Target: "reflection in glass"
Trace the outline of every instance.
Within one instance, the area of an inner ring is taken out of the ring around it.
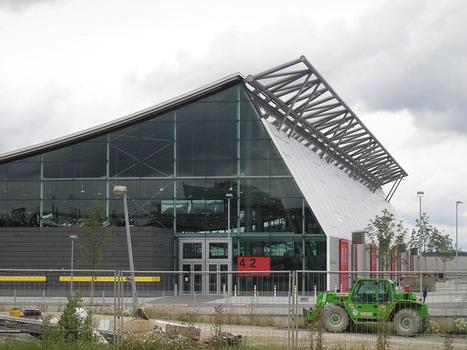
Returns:
[[[133,199],[128,201],[129,223],[135,226],[151,226],[165,228],[165,229],[173,227],[173,200],[156,199],[142,200]],[[110,223],[115,226],[125,226],[125,221],[122,200],[111,200],[109,204],[110,214]],[[167,203],[172,203],[172,205],[168,207]]]
[[[99,205],[104,208],[106,204],[102,201],[96,200],[75,200],[58,199],[54,200],[43,200],[42,226],[46,227],[75,226],[81,226],[84,220],[88,218],[90,214],[96,205]]]
[[[182,254],[184,259],[201,259],[202,257],[202,243],[192,243],[184,242],[183,245],[183,249],[182,247],[183,254]]]
[[[106,143],[84,143],[75,144],[73,147],[73,173],[74,177],[102,177],[106,175]]]
[[[8,170],[7,168],[8,176],[8,180],[12,181],[25,180],[29,180],[40,179],[40,162],[23,162],[25,163],[17,162],[8,163]]]
[[[228,257],[228,243],[219,243],[215,242],[217,243],[209,243],[209,259],[227,259]]]
[[[8,226],[13,227],[19,226],[24,227],[35,227],[39,226],[39,212],[40,204],[39,200],[33,201],[28,201],[8,201],[8,209],[7,207],[8,215]]]
[[[12,181],[8,183],[7,194],[7,199],[17,199],[21,200],[26,199],[40,199],[40,181],[34,182],[16,182]]]

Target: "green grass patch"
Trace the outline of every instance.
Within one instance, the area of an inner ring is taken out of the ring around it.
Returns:
[[[186,308],[182,308],[177,306],[156,306],[152,307],[146,307],[144,310],[146,315],[151,319],[170,320],[182,322],[186,324],[203,323],[214,323],[216,316],[215,314],[207,314],[203,313],[198,309],[192,309],[186,312]],[[257,315],[252,313],[248,315],[241,315],[234,312],[224,312],[223,317],[223,325],[242,325],[249,326],[272,327],[287,327],[286,320],[267,315]]]

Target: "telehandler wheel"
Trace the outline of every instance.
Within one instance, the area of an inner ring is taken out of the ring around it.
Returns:
[[[395,314],[393,322],[394,324],[394,328],[397,334],[401,336],[413,336],[421,331],[422,327],[422,321],[416,310],[412,309],[405,308],[400,310]]]
[[[326,330],[333,333],[342,332],[348,327],[349,323],[349,317],[346,311],[342,307],[335,305],[330,304],[325,306],[321,313],[320,317],[321,323]]]

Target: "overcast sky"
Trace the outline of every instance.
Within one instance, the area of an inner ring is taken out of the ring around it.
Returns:
[[[0,114],[1,126],[0,153],[51,139],[123,116],[193,89],[237,71],[245,74],[256,73],[304,54],[362,120],[409,174],[391,201],[408,227],[418,215],[417,190],[424,190],[423,207],[435,225],[454,236],[456,200],[464,200],[466,204],[460,207],[460,246],[467,250],[467,1],[375,1],[232,1],[0,0]]]

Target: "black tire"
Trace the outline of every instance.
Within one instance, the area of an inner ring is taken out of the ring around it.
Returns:
[[[322,311],[320,317],[321,323],[326,330],[333,333],[344,332],[342,331],[346,330],[349,324],[349,317],[345,309],[339,306],[335,305],[326,305]]]
[[[404,336],[413,336],[421,332],[422,326],[422,321],[417,311],[413,309],[404,308],[400,310],[395,314],[393,322],[395,331],[397,335]]]

